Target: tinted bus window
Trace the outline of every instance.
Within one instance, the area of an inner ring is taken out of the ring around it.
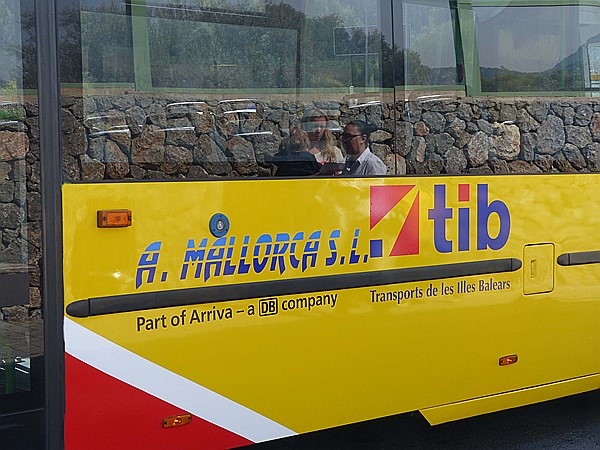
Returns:
[[[591,87],[590,70],[588,59],[588,47],[594,53],[595,44],[600,40],[600,11],[593,7],[563,6],[546,7],[475,7],[477,44],[481,71],[482,92],[547,91],[576,91]]]
[[[43,417],[40,412],[26,413],[44,407],[44,334],[42,316],[42,278],[41,262],[42,252],[42,221],[39,141],[37,87],[35,18],[33,1],[0,0],[0,427],[3,431],[2,440],[9,448],[13,444],[26,448],[43,448]]]
[[[461,49],[456,45],[457,25],[455,15],[456,11],[450,8],[449,3],[438,2],[426,3],[394,2],[394,18],[402,18],[402,26],[395,26],[395,41],[402,43],[402,50],[400,54],[395,56],[397,60],[396,64],[403,63],[402,67],[398,67],[396,84],[401,86],[406,85],[416,88],[426,86],[448,86],[464,84]]]
[[[59,55],[61,66],[61,79],[64,87],[69,88],[80,86],[82,82],[87,86],[97,84],[133,87],[134,78],[133,61],[133,48],[131,28],[131,19],[128,13],[129,9],[126,2],[115,2],[108,0],[83,0],[79,2],[65,2],[60,5],[61,13],[59,21],[61,44]]]
[[[115,5],[104,1],[60,2],[64,147],[65,176],[67,180],[244,178],[322,174],[318,163],[327,175],[338,174],[348,155],[341,134],[348,121],[361,120],[371,125],[369,148],[385,166],[385,175],[532,172],[596,170],[594,138],[596,118],[594,106],[577,102],[547,108],[535,98],[523,103],[507,96],[481,99],[480,92],[548,93],[561,91],[570,96],[600,87],[600,42],[597,38],[598,8],[562,6],[500,7],[476,6],[458,11],[453,5],[437,1],[342,1],[226,2],[154,0]],[[575,110],[584,116],[576,125],[591,129],[572,129]]]
[[[313,174],[314,170],[295,172],[280,167],[288,163],[287,140],[295,131],[310,139],[310,152],[321,166],[330,163],[337,165],[324,173],[338,173],[346,155],[340,137],[344,124],[357,118],[369,123],[378,134],[373,134],[372,151],[387,164],[387,174],[397,173],[398,167],[393,151],[394,124],[390,108],[393,92],[383,87],[383,51],[392,47],[384,35],[379,0],[331,2],[311,0],[303,2],[172,1],[155,0],[115,5],[100,1],[83,3],[80,9],[68,2],[61,3],[61,54],[69,53],[81,66],[63,63],[63,102],[65,106],[65,175],[68,180],[205,178],[210,177],[245,177]]]
[[[21,43],[20,36],[20,30],[18,18],[20,15],[20,10],[19,3],[14,1],[6,2],[3,1],[0,5],[0,59],[3,63],[0,67],[0,85],[3,93],[7,93],[11,88],[16,89],[17,83],[17,78],[21,79],[20,74],[22,66],[20,56]]]
[[[149,43],[152,83],[153,87],[219,89],[266,88],[295,88],[297,65],[297,44],[300,30],[293,22],[282,23],[286,17],[276,17],[286,11],[271,11],[245,14],[241,16],[231,10],[224,21],[223,14],[209,14],[177,8],[155,8],[148,10]]]
[[[82,73],[84,83],[133,83],[134,79],[133,62],[133,50],[130,19],[126,14],[125,3],[119,3],[96,0],[83,2],[81,14],[81,43]]]

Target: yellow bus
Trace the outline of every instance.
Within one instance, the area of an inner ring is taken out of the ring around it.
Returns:
[[[15,424],[15,435],[32,448],[99,449],[233,448],[392,415],[417,412],[433,425],[600,388],[600,259],[598,173],[600,166],[600,105],[595,84],[600,16],[599,4],[555,1],[322,0],[134,0],[38,1],[0,0],[0,62],[0,278],[1,424]]]

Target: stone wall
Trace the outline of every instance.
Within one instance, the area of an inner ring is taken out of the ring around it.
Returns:
[[[28,304],[24,306],[9,306],[0,309],[0,320],[18,322],[30,318],[40,318],[41,303],[41,203],[38,118],[37,106],[33,104],[20,105],[19,104],[0,105],[0,273],[7,273],[28,271],[30,283]]]
[[[600,165],[600,103],[589,99],[531,100],[489,100],[473,99],[459,102],[449,102],[423,107],[417,104],[409,104],[402,115],[407,142],[411,141],[411,148],[407,155],[409,173],[526,173],[571,172],[598,172]]]
[[[600,167],[600,101],[588,98],[534,99],[472,99],[419,102],[387,103],[351,108],[346,104],[326,100],[307,103],[279,101],[233,101],[201,100],[190,103],[188,97],[132,96],[99,96],[91,98],[63,98],[62,113],[65,180],[134,179],[189,179],[272,176],[275,168],[269,161],[292,126],[298,123],[305,109],[316,107],[327,112],[332,128],[339,131],[350,119],[364,119],[379,128],[372,135],[372,150],[386,162],[389,174],[463,174],[577,172],[598,172]],[[3,117],[0,123],[0,267],[6,270],[27,261],[31,281],[29,304],[24,307],[6,307],[1,309],[3,320],[18,320],[40,314],[41,204],[37,107],[33,104],[10,106],[14,117]]]
[[[374,124],[378,129],[372,136],[372,150],[386,162],[389,174],[525,173],[598,171],[600,144],[600,103],[590,99],[474,99],[380,104],[352,108],[334,101],[304,103],[277,101],[253,101],[223,102],[204,100],[191,103],[185,99],[134,95],[127,97],[104,96],[77,100],[65,99],[63,113],[66,179],[74,180],[123,179],[158,179],[272,176],[275,168],[269,162],[292,125],[297,124],[306,109],[317,107],[328,114],[332,128],[339,130],[348,121],[358,118]]]

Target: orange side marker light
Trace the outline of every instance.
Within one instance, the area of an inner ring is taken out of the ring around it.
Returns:
[[[518,360],[518,355],[514,354],[512,355],[504,356],[500,358],[499,359],[499,365],[502,366],[510,365],[516,363]]]
[[[114,210],[101,210],[97,211],[97,228],[117,228],[128,227],[132,225],[132,214],[130,210],[124,209]]]
[[[181,414],[180,415],[170,416],[162,419],[162,424],[163,428],[170,428],[177,427],[189,424],[192,419],[192,414]]]

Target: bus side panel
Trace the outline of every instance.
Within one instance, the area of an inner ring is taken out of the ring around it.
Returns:
[[[199,440],[211,448],[229,448],[249,444],[250,441],[197,417],[188,425],[164,432],[160,419],[175,416],[186,412],[138,388],[109,375],[67,354],[66,358],[67,380],[67,402],[69,406],[67,417],[72,426],[65,427],[65,448],[105,449],[110,448],[145,449],[152,448],[171,448],[175,439],[178,449],[197,449]]]
[[[598,373],[598,264],[558,265],[559,256],[599,250],[597,175],[552,176],[453,177],[449,178],[264,180],[213,182],[67,185],[63,187],[65,251],[65,333],[67,357],[67,436],[90,429],[111,430],[115,441],[128,432],[123,421],[157,443],[169,440],[188,427],[191,434],[206,427],[232,441],[199,441],[195,447],[230,447],[495,394]],[[126,209],[132,211],[132,227],[104,230],[96,227],[97,210]],[[174,429],[161,429],[163,417],[190,412],[193,424]],[[500,367],[500,357],[518,355],[518,363]],[[99,404],[87,421],[79,413],[93,403]],[[144,411],[143,417],[131,416],[134,410]]]

